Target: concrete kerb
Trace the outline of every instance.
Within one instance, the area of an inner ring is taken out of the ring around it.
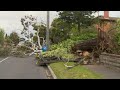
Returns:
[[[48,68],[50,72],[53,77],[53,79],[57,79],[57,78],[53,71],[49,65],[47,65]]]

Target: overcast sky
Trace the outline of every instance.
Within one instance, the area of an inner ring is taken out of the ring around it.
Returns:
[[[9,34],[13,31],[17,31],[19,33],[22,31],[19,31],[23,29],[23,26],[22,26],[20,21],[22,17],[24,17],[26,15],[32,15],[38,18],[38,22],[42,22],[46,23],[47,21],[46,22],[47,12],[45,11],[0,11],[0,27],[4,29],[7,34]],[[53,20],[53,19],[57,17],[58,16],[57,12],[53,11],[50,11],[50,24]]]
[[[22,16],[23,17],[26,15],[32,15],[38,17],[38,22],[44,21],[42,22],[46,23],[46,11],[0,11],[0,27],[2,27],[5,31],[5,32],[9,34],[13,31],[17,31],[18,33],[22,32],[20,30],[24,29],[23,28],[20,21]],[[120,11],[110,11],[109,14],[109,16],[114,17],[120,17]],[[53,11],[50,11],[50,24],[53,20],[53,19],[57,17],[57,15],[58,17],[57,12]],[[101,10],[100,15],[103,15],[103,11],[102,12]]]

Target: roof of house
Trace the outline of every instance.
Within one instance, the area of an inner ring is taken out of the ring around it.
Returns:
[[[120,18],[116,17],[114,17],[104,18],[104,16],[99,16],[99,19],[104,20],[111,21],[115,21],[119,19],[120,19]]]

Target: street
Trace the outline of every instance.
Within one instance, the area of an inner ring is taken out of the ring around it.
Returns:
[[[8,59],[0,58],[0,79],[47,79],[46,73],[44,68],[36,65],[36,61],[34,57],[31,56],[31,57],[20,58],[16,57],[9,57],[7,58]]]

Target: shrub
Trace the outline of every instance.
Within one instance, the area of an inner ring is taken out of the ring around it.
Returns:
[[[21,57],[22,59],[25,55],[24,52],[20,51],[15,51],[17,52],[13,52],[12,55],[16,57]]]
[[[9,47],[0,47],[0,56],[3,57],[9,56],[11,52],[11,48]]]
[[[17,46],[17,51],[21,51],[27,53],[33,52],[32,51],[29,47],[25,46],[19,46],[18,48]]]
[[[3,45],[4,43],[4,30],[0,28],[0,45]]]

